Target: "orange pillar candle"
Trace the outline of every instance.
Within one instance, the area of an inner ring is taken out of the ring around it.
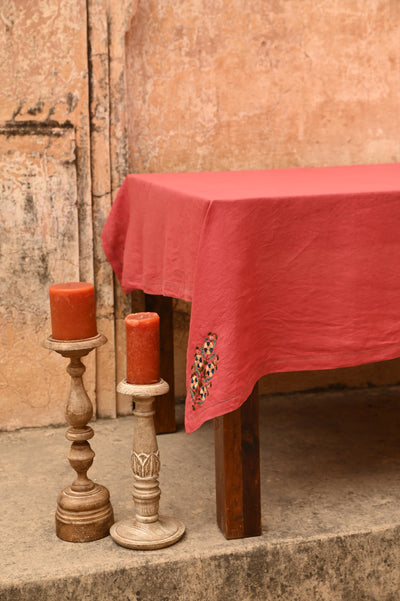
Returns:
[[[86,282],[67,282],[53,285],[49,287],[50,304],[52,331],[52,338],[60,340],[76,340],[94,337],[97,333],[94,285]]]
[[[160,344],[159,323],[160,319],[158,313],[146,312],[129,314],[125,319],[126,331],[127,363],[127,382],[133,384],[150,384],[158,382],[160,378]]]

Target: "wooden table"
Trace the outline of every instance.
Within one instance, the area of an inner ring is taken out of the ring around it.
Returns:
[[[135,288],[145,290],[148,309],[159,311],[165,330],[162,343],[171,356],[171,296],[192,302],[187,363],[186,429],[190,433],[208,419],[215,419],[215,437],[217,517],[220,528],[228,539],[261,534],[257,380],[265,373],[335,368],[400,357],[400,164],[385,165],[232,172],[128,175],[117,195],[103,231],[103,245],[107,256],[126,293]],[[164,378],[172,382],[171,365],[164,367]]]

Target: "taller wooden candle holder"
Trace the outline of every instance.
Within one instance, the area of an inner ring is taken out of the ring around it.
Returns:
[[[103,486],[94,482],[87,477],[87,472],[92,464],[95,455],[88,442],[94,435],[93,429],[87,424],[93,415],[92,404],[83,385],[82,376],[86,368],[81,361],[82,357],[87,355],[94,349],[104,344],[107,340],[104,335],[100,334],[94,337],[81,340],[61,341],[50,337],[44,342],[44,346],[71,360],[66,369],[71,378],[71,385],[65,413],[66,418],[71,427],[66,431],[66,438],[72,442],[68,458],[71,466],[77,473],[77,478],[72,484],[60,492],[57,499],[56,522],[56,534],[61,539],[72,542],[87,542],[96,540],[107,536],[114,519],[108,490]]]

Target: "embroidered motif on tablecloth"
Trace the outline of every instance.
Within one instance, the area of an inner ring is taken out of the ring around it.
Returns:
[[[196,347],[194,364],[191,367],[191,374],[190,391],[192,402],[192,409],[195,410],[197,406],[201,406],[207,398],[210,389],[212,385],[212,379],[216,371],[219,358],[216,353],[217,339],[217,334],[209,332],[202,345]]]

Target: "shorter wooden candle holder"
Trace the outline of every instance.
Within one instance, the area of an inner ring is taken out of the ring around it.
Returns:
[[[135,408],[133,412],[134,416],[134,427],[133,448],[131,456],[132,469],[134,477],[133,496],[135,507],[135,518],[118,521],[111,527],[110,534],[114,541],[120,545],[128,548],[146,550],[157,549],[169,546],[177,542],[184,535],[185,527],[180,520],[173,517],[158,515],[159,501],[161,493],[158,480],[160,468],[160,461],[153,416],[155,412],[154,407],[155,396],[167,394],[169,386],[162,378],[157,384],[137,385],[131,384],[124,380],[117,385],[118,392],[134,397]]]
[[[71,542],[87,542],[97,540],[108,535],[110,526],[113,524],[114,518],[108,490],[103,486],[95,483],[86,476],[87,472],[92,464],[95,454],[87,441],[94,436],[94,430],[87,424],[93,415],[93,408],[82,381],[82,376],[86,368],[81,361],[81,358],[107,341],[105,335],[99,334],[94,337],[81,340],[62,341],[49,337],[44,343],[45,347],[55,351],[70,360],[67,371],[71,378],[70,392],[66,405],[65,416],[71,427],[66,431],[66,438],[72,442],[68,458],[71,466],[77,473],[77,478],[71,485],[60,492],[57,499],[56,522],[56,534],[60,539]]]

